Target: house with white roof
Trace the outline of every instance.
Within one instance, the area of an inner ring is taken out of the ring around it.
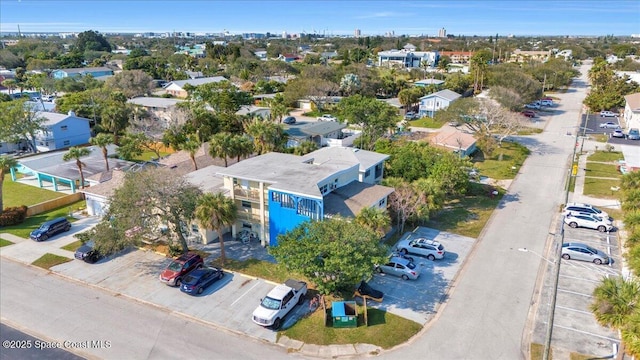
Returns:
[[[461,95],[451,90],[445,89],[432,94],[426,95],[420,98],[419,109],[418,113],[420,117],[426,116],[433,117],[436,111],[447,108],[451,103],[455,101],[461,97]]]
[[[625,124],[627,129],[633,128],[640,129],[640,93],[633,93],[625,96],[625,106],[623,115]]]
[[[193,79],[183,80],[176,80],[169,83],[164,87],[166,93],[176,97],[184,98],[188,96],[188,92],[183,87],[188,84],[195,87],[205,84],[216,82],[227,81],[229,80],[222,76],[215,76],[213,77],[209,77]]]
[[[70,68],[54,70],[51,74],[54,79],[60,79],[68,77],[80,77],[90,75],[96,78],[106,76],[110,76],[114,75],[114,71],[107,67],[87,67],[85,68]]]
[[[438,51],[430,51],[426,52],[422,51],[412,51],[405,49],[398,50],[395,49],[391,50],[378,52],[378,66],[388,66],[386,67],[398,66],[404,68],[424,68],[425,64],[430,67],[435,67],[439,59],[439,55]]]
[[[150,97],[139,97],[130,99],[126,102],[145,109],[152,119],[160,122],[163,127],[167,127],[172,121],[172,115],[177,107],[178,104],[184,101],[184,100],[170,98]]]
[[[76,116],[72,110],[67,114],[62,114],[50,112],[39,112],[37,116],[47,119],[43,124],[44,130],[37,132],[34,141],[38,151],[49,151],[74,146],[87,144],[91,136],[90,127],[90,119]]]

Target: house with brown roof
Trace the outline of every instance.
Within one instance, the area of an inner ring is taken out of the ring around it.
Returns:
[[[86,180],[93,185],[81,190],[85,195],[87,211],[90,216],[103,216],[105,215],[110,197],[114,194],[115,190],[124,184],[125,175],[125,171],[118,168],[90,176]]]
[[[429,141],[435,146],[444,148],[460,155],[461,157],[466,156],[470,156],[477,150],[475,137],[472,134],[464,132],[454,127],[444,127],[441,131],[430,137]]]

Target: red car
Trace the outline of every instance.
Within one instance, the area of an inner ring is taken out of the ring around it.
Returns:
[[[533,118],[536,117],[536,113],[534,111],[530,110],[526,110],[522,112],[521,113],[521,114],[529,118]]]
[[[159,275],[159,280],[164,283],[171,286],[180,286],[183,277],[193,270],[203,266],[204,262],[201,256],[196,253],[188,253],[182,255],[170,263],[168,267]]]

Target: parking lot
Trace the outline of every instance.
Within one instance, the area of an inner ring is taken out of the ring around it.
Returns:
[[[435,314],[440,303],[445,300],[446,293],[451,283],[471,249],[475,239],[444,232],[435,229],[419,227],[412,232],[406,233],[400,240],[422,237],[440,242],[445,248],[445,255],[443,259],[432,261],[420,256],[409,254],[421,271],[420,277],[416,280],[403,280],[396,276],[385,274],[376,274],[370,282],[371,286],[385,294],[383,303],[368,302],[370,306],[383,309],[387,311],[425,325]]]
[[[583,119],[580,127],[579,134],[592,135],[603,134],[609,137],[607,142],[611,144],[616,144],[635,145],[640,146],[640,140],[630,140],[625,137],[621,138],[612,137],[612,135],[616,129],[614,128],[601,127],[604,123],[612,122],[619,125],[621,129],[623,125],[618,117],[602,117],[598,114],[592,114],[587,117],[583,114]],[[622,129],[623,133],[627,135],[627,129]]]
[[[575,230],[565,225],[564,242],[580,242],[607,253],[612,261],[609,265],[597,265],[582,261],[561,259],[553,324],[552,339],[552,348],[558,349],[601,357],[610,356],[614,351],[613,346],[619,344],[619,339],[616,332],[599,325],[589,307],[593,300],[592,292],[599,284],[603,277],[614,276],[619,276],[621,271],[620,252],[617,239],[616,232],[606,233],[601,233],[595,230],[579,228]],[[553,264],[549,263],[541,295],[534,333],[533,342],[544,344],[546,339],[547,323],[552,300],[553,286]],[[551,250],[551,254],[557,254],[559,242]],[[557,256],[550,255],[551,263]]]

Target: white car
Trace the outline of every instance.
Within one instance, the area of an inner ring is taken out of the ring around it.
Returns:
[[[614,122],[606,122],[599,125],[600,128],[613,129],[617,129],[620,127],[619,124],[618,124]]]
[[[614,112],[610,111],[601,111],[600,114],[601,117],[616,117],[616,114]]]
[[[570,202],[565,205],[562,215],[583,213],[590,214],[606,219],[613,221],[609,214],[602,210],[589,204],[573,202]]]
[[[337,121],[338,119],[332,115],[328,114],[324,114],[316,119],[318,120],[316,121]]]
[[[410,253],[427,257],[429,260],[442,259],[445,254],[444,246],[438,242],[424,238],[418,238],[409,240],[403,240],[398,243],[396,247],[398,252],[402,254]]]
[[[612,223],[609,219],[605,219],[594,215],[583,213],[576,214],[567,214],[564,218],[564,222],[573,228],[582,227],[586,228],[595,229],[601,232],[610,231],[613,229]]]
[[[530,109],[539,109],[542,107],[539,104],[535,103],[532,103],[524,105],[525,108]]]
[[[543,106],[553,106],[553,101],[548,99],[540,99],[542,100],[538,100],[540,101],[540,105]]]

